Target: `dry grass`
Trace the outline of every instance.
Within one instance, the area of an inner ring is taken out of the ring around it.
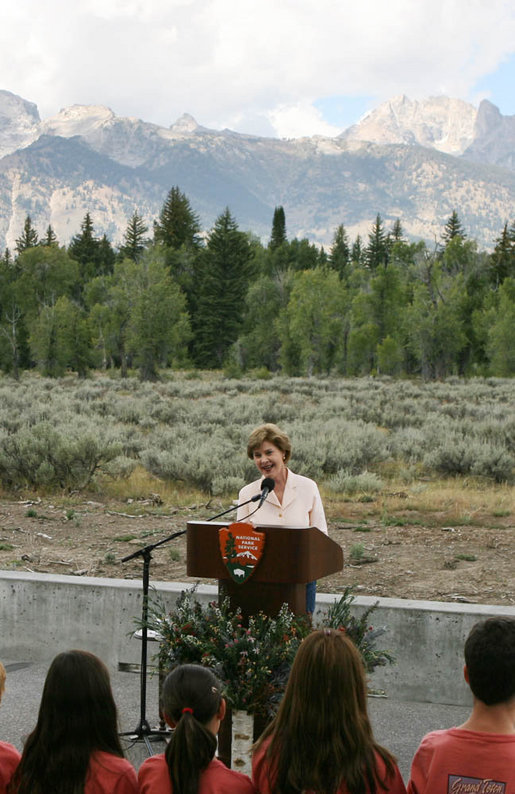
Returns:
[[[422,522],[429,526],[440,526],[450,523],[461,525],[483,524],[487,521],[495,523],[495,518],[515,515],[515,489],[511,485],[474,481],[469,478],[452,478],[421,483],[415,483],[407,487],[401,482],[389,481],[379,495],[369,501],[362,501],[362,496],[349,500],[342,496],[327,493],[322,490],[328,515],[341,518],[346,516],[353,517],[361,515],[379,520],[385,516],[406,516],[410,523],[414,523],[413,513],[418,514],[416,523]]]
[[[152,494],[159,495],[164,508],[169,507],[175,509],[189,507],[194,504],[207,504],[210,498],[198,490],[190,486],[175,482],[165,481],[152,475],[141,466],[137,466],[128,478],[118,479],[105,478],[98,482],[98,490],[102,493],[102,497],[115,499],[119,501],[136,500],[148,500]]]

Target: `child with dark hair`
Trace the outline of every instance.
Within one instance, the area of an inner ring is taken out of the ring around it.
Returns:
[[[307,791],[323,794],[379,794],[384,791],[393,794],[405,794],[406,789],[393,756],[375,741],[367,712],[366,674],[359,651],[345,633],[329,629],[311,632],[301,644],[295,658],[278,714],[255,745],[253,759],[253,780],[260,794],[300,794]]]
[[[200,665],[188,664],[178,667],[167,676],[163,685],[162,704],[165,720],[174,729],[164,754],[148,758],[139,769],[140,794],[216,794],[256,794],[251,781],[247,776],[228,768],[220,761],[214,758],[216,747],[216,738],[221,720],[225,717],[226,703],[222,696],[220,683],[211,670]]]
[[[487,792],[491,794],[510,794],[515,791],[515,617],[493,617],[474,625],[466,641],[464,651],[465,659],[464,676],[474,696],[473,710],[467,721],[458,728],[434,731],[424,737],[413,760],[408,790],[412,794],[447,794],[463,792]]]
[[[57,655],[49,668],[45,682],[36,726],[25,742],[21,760],[7,791],[11,794],[138,794],[137,777],[133,766],[124,758],[118,734],[117,713],[107,668],[96,656],[85,651],[72,650]]]
[[[0,794],[4,794],[7,790],[7,786],[18,764],[21,757],[17,749],[12,745],[6,742],[0,742]],[[6,672],[4,666],[0,662],[0,702],[5,688]]]

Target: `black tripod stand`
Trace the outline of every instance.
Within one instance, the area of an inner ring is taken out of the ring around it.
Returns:
[[[121,559],[122,563],[141,556],[144,560],[142,587],[143,585],[141,648],[140,697],[140,719],[134,731],[121,733],[122,736],[128,736],[135,741],[141,740],[145,742],[149,755],[153,755],[150,743],[152,737],[164,737],[167,732],[164,728],[151,729],[146,716],[147,661],[148,629],[147,623],[148,619],[148,600],[151,553],[156,548],[186,533],[188,530],[181,530],[155,543],[138,550],[132,554]],[[207,520],[211,521],[243,505],[233,505],[229,508]],[[258,501],[261,497],[261,493],[241,504]]]
[[[154,549],[186,533],[187,530],[181,530],[156,543],[147,546],[122,559],[122,562],[126,562],[139,556],[143,557],[143,573],[142,584],[143,590],[142,609],[141,654],[140,677],[140,718],[137,726],[134,731],[122,733],[121,736],[128,736],[136,741],[141,740],[145,742],[149,755],[153,755],[150,743],[152,736],[163,738],[167,732],[162,729],[151,729],[146,716],[147,663],[148,628],[147,624],[148,618],[148,604],[149,582],[150,562],[152,558],[151,554]]]

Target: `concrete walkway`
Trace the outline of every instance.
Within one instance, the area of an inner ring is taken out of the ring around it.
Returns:
[[[467,717],[470,708],[462,706],[392,700],[388,698],[369,698],[370,712],[376,739],[397,756],[401,772],[407,782],[412,757],[423,735],[429,731],[461,724]],[[1,658],[7,672],[6,690],[0,708],[0,740],[11,742],[21,750],[24,736],[34,727],[45,677],[49,664],[41,662],[31,662],[27,658]],[[141,709],[140,704],[140,681],[138,673],[111,671],[112,685],[119,711],[121,731],[133,731],[139,723]],[[157,676],[149,676],[147,687],[147,706],[145,716],[152,727],[158,724]],[[149,752],[144,742],[131,743],[127,740],[127,756],[137,769]],[[161,741],[152,742],[152,748],[155,753],[163,752],[164,746]]]

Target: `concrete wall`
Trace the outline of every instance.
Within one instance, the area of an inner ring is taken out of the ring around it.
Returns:
[[[60,651],[72,648],[85,648],[97,654],[112,668],[124,663],[138,663],[142,645],[131,636],[141,615],[142,603],[141,581],[137,580],[106,579],[0,571],[0,618],[1,654],[22,660],[49,661]],[[515,607],[489,606],[363,597],[355,598],[353,609],[357,616],[370,605],[379,602],[370,620],[374,627],[385,626],[388,630],[379,640],[380,645],[396,655],[396,664],[378,669],[371,678],[371,687],[385,690],[388,696],[396,699],[465,705],[471,700],[462,676],[464,640],[475,621],[494,615],[515,615]],[[189,586],[182,583],[153,582],[153,588],[170,608],[182,590]],[[199,598],[207,601],[216,599],[216,588],[201,584],[197,591]],[[338,595],[318,594],[317,608],[323,611]],[[155,652],[151,643],[149,657]]]

